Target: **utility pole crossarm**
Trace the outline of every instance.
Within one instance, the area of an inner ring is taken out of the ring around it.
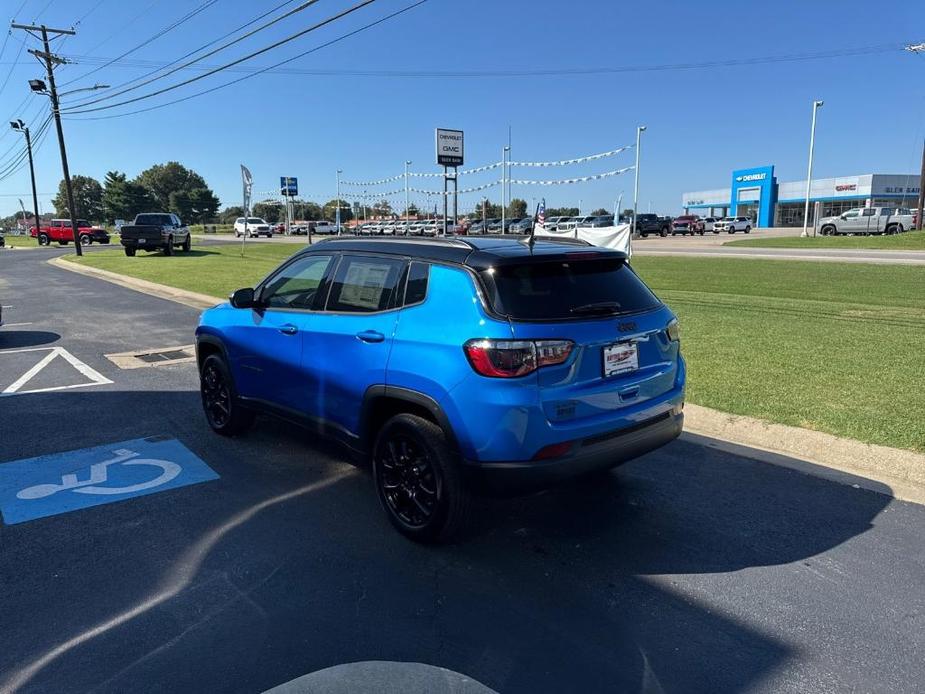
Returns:
[[[76,31],[72,29],[58,29],[42,26],[18,24],[19,23],[11,23],[11,28],[16,29],[20,29],[28,31],[33,31],[40,32],[44,31],[51,34],[68,35],[76,35]]]

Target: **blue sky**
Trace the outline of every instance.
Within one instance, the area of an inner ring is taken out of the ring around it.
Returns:
[[[774,3],[580,0],[566,4],[549,0],[429,0],[425,4],[386,23],[291,63],[288,67],[326,71],[482,71],[646,66],[719,61],[884,46],[876,53],[817,60],[675,70],[551,76],[410,77],[333,74],[265,74],[184,103],[135,116],[83,121],[88,116],[112,115],[187,95],[242,75],[223,73],[134,105],[65,119],[71,173],[99,177],[114,168],[133,176],[149,165],[175,159],[201,173],[226,205],[240,203],[240,162],[250,166],[257,191],[276,189],[279,175],[298,176],[303,197],[322,201],[334,195],[336,168],[349,180],[370,180],[401,173],[405,159],[414,160],[413,170],[434,172],[434,126],[465,130],[467,167],[498,161],[511,127],[514,160],[559,160],[607,150],[633,142],[636,124],[647,124],[642,150],[640,209],[676,214],[682,191],[728,187],[731,169],[775,163],[780,181],[804,178],[812,99],[825,99],[817,124],[816,177],[870,173],[912,173],[918,169],[925,126],[925,57],[885,47],[925,41],[925,2],[901,0],[883,8],[859,1],[787,0]],[[118,85],[148,70],[117,63],[84,77],[95,66],[84,58],[114,58],[198,6],[203,0],[1,0],[4,16],[56,26],[77,25],[78,34],[55,48],[76,61],[57,72],[65,90],[100,82]],[[170,61],[278,4],[280,0],[218,0],[194,18],[127,57],[126,61]],[[43,76],[41,67],[20,47],[34,47],[34,41],[20,32],[9,38],[0,63],[0,108],[22,118],[36,127],[49,110],[46,97],[29,97],[26,79]],[[632,174],[584,184],[558,187],[514,186],[514,195],[531,201],[544,195],[549,206],[611,207],[622,190],[626,206],[632,200]],[[297,54],[409,4],[412,0],[379,0],[367,8],[248,63],[262,67]],[[342,0],[321,0],[315,6],[203,62],[215,66],[280,39],[350,5]],[[631,165],[632,151],[613,158],[565,168],[514,169],[520,178],[543,179],[582,176]],[[36,155],[39,193],[53,193],[62,174],[53,129]],[[19,196],[30,206],[28,168],[0,181],[0,215],[17,210]],[[19,135],[0,128],[0,170],[14,153]],[[462,178],[461,187],[492,181],[494,173]],[[200,73],[181,71],[155,85],[168,85]],[[472,208],[479,196],[462,197],[460,211]],[[437,188],[437,179],[417,179],[418,187]],[[155,84],[124,97],[147,93]],[[52,196],[41,197],[44,211]],[[379,190],[403,187],[400,181]]]

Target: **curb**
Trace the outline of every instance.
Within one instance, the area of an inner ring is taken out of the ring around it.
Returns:
[[[746,416],[731,414],[688,403],[685,407],[685,431],[682,436],[692,442],[772,464],[785,466],[807,473],[893,496],[898,499],[925,504],[925,455],[901,449],[866,443],[829,434],[770,422]],[[167,286],[69,262],[61,256],[46,261],[55,266],[197,309],[210,308],[224,299]]]
[[[883,493],[888,493],[899,499],[925,504],[925,455],[911,451],[866,443],[829,434],[727,413],[688,403],[685,407],[685,432],[696,442],[727,449],[737,454],[791,467]],[[836,471],[834,478],[828,471]]]
[[[47,263],[69,271],[103,280],[121,286],[153,296],[198,309],[210,308],[223,301],[224,299],[135,278],[108,271],[81,265],[65,260],[63,256],[50,259]]]

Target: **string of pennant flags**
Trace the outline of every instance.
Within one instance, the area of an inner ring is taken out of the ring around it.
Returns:
[[[461,195],[479,192],[508,182],[514,185],[534,186],[552,186],[577,184],[621,175],[629,171],[635,170],[633,165],[619,169],[585,176],[554,180],[510,179],[506,181],[499,179],[488,182],[484,184],[454,191],[431,190],[412,187],[408,188],[406,192],[430,197],[451,196],[455,194]],[[358,193],[352,193],[347,196],[352,199],[367,200],[377,200],[405,194],[406,188],[400,188],[395,190]],[[306,196],[320,198],[334,196]],[[268,191],[267,196],[272,195]]]
[[[636,145],[626,145],[613,150],[580,157],[556,161],[538,162],[506,162],[509,167],[555,167],[579,164],[614,156],[634,147]],[[505,162],[497,162],[470,169],[459,171],[454,174],[447,174],[440,172],[408,172],[408,177],[425,178],[442,178],[446,176],[459,176],[476,174],[502,167]],[[341,186],[354,187],[372,187],[405,179],[404,173],[372,181],[341,181]],[[546,184],[540,183],[538,185],[553,185],[553,183]],[[468,191],[474,192],[485,187]],[[442,191],[433,194],[443,195]],[[497,185],[499,182],[488,185]],[[378,195],[387,195],[385,192]],[[616,175],[612,173],[608,175]]]

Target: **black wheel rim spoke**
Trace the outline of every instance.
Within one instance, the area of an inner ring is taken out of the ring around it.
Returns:
[[[382,495],[391,511],[406,525],[414,527],[422,527],[430,521],[436,509],[439,499],[439,488],[433,464],[427,452],[411,438],[403,435],[395,435],[382,444],[378,452],[379,473],[378,480]]]
[[[223,376],[214,365],[209,365],[204,372],[202,379],[202,396],[205,411],[212,424],[217,427],[222,427],[227,423],[230,417],[231,405],[229,392]]]

